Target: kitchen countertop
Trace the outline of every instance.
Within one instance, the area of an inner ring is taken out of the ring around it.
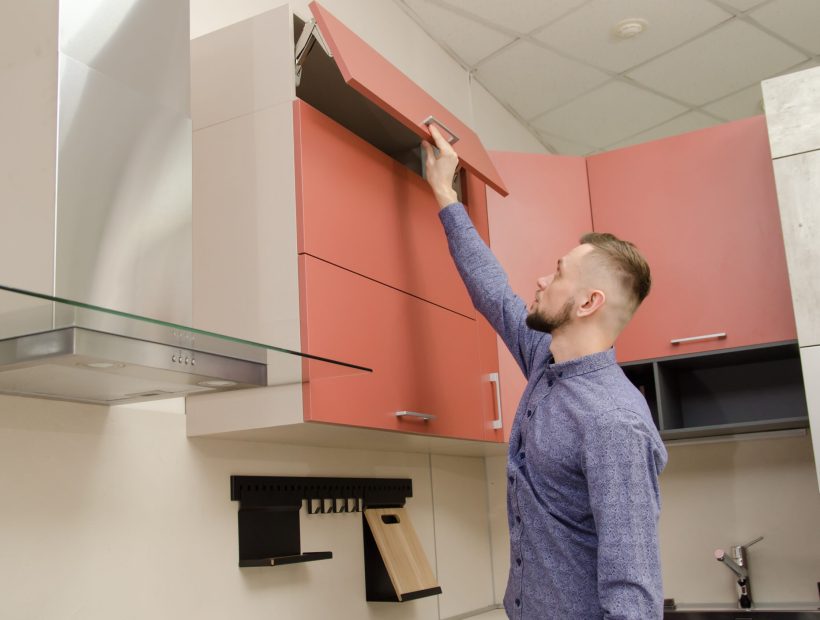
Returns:
[[[674,610],[670,609],[664,611],[731,611],[735,610],[740,611],[736,604],[730,603],[678,603]],[[782,603],[755,603],[752,609],[765,610],[816,610],[820,609],[820,601],[816,602]]]

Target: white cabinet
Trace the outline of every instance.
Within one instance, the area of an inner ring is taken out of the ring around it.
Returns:
[[[817,240],[820,236],[820,150],[809,152],[773,160],[789,276],[799,342],[800,346],[812,346],[820,344],[820,314],[816,311],[820,304],[820,245]]]
[[[762,85],[786,253],[791,291],[797,326],[798,341],[801,348],[801,360],[816,464],[820,464],[820,316],[816,311],[820,302],[820,247],[817,242],[820,231],[820,67],[766,80]]]
[[[820,149],[820,81],[820,66],[768,80],[762,83],[772,156],[774,159],[799,153]]]

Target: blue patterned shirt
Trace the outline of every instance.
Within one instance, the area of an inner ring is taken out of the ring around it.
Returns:
[[[550,351],[551,336],[525,327],[526,305],[510,288],[505,272],[475,230],[462,205],[457,202],[440,211],[452,256],[474,303],[504,341],[528,380],[511,431],[507,468],[508,480],[507,503],[510,534],[510,570],[504,604],[509,617],[516,620],[661,620],[663,601],[657,530],[660,507],[658,476],[667,462],[667,453],[654,425],[646,401],[616,363],[614,349],[555,364]]]

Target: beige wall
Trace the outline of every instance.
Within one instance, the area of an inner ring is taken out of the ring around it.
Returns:
[[[186,438],[182,401],[170,400],[147,406],[100,407],[0,396],[0,550],[0,581],[3,585],[0,618],[81,618],[85,620],[119,618],[236,618],[437,619],[460,614],[493,604],[484,468],[482,459],[385,452],[311,448],[260,443]],[[301,515],[303,551],[332,550],[333,559],[299,565],[249,569],[238,569],[237,503],[229,501],[230,474],[413,478],[413,496],[406,505],[428,558],[437,570],[444,595],[401,604],[365,603],[361,516],[357,515]]]
[[[761,535],[766,538],[748,550],[754,600],[761,603],[817,601],[817,583],[820,578],[820,496],[817,492],[810,436],[804,436],[669,446],[669,462],[660,479],[662,499],[660,542],[665,597],[675,598],[678,603],[733,603],[737,601],[732,573],[714,559],[713,550],[746,543]],[[497,593],[503,594],[503,585],[509,565],[507,554],[509,542],[505,519],[504,458],[487,458],[493,553]]]
[[[713,550],[746,543],[762,535],[765,539],[748,550],[753,598],[759,602],[817,602],[817,581],[820,577],[820,496],[817,492],[810,436],[799,437],[674,446],[669,447],[669,464],[661,477],[662,508],[661,543],[665,596],[688,602],[731,602],[736,600],[733,574],[714,559]]]

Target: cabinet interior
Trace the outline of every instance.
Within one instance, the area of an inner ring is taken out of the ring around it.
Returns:
[[[296,86],[296,96],[360,137],[371,145],[418,174],[423,175],[419,136],[347,84],[333,58],[329,57],[318,45],[314,45],[302,66],[301,82]],[[306,23],[294,14],[294,46]]]
[[[641,363],[637,364],[624,365],[623,370],[627,377],[639,390],[646,400],[652,414],[653,421],[658,428],[660,424],[658,414],[657,392],[656,388],[655,369],[654,365],[650,363]]]
[[[658,360],[624,364],[623,368],[626,375],[646,397],[654,420],[664,439],[673,439],[805,427],[809,422],[798,345],[792,342],[722,351],[714,351]]]

